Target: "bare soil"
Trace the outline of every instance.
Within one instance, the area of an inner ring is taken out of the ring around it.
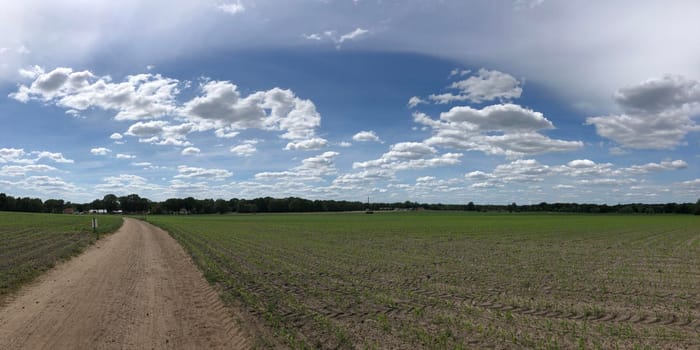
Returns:
[[[238,349],[250,347],[248,336],[233,318],[232,311],[224,306],[215,290],[210,287],[179,244],[164,231],[144,222],[127,218],[121,229],[107,238],[100,240],[83,254],[53,269],[34,283],[21,290],[0,309],[0,349],[111,349],[115,348],[172,349]]]

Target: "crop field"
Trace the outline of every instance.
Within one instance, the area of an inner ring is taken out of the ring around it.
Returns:
[[[211,283],[217,285],[226,303],[243,313],[256,327],[259,348],[281,346],[299,348],[593,348],[700,348],[700,218],[691,216],[617,216],[432,213],[413,213],[190,216],[151,216],[148,220],[168,230],[186,249]]]
[[[17,289],[20,285],[33,279],[62,260],[78,254],[87,246],[96,240],[96,235],[92,233],[91,222],[91,216],[0,212],[0,303],[7,294]],[[99,233],[111,232],[117,230],[122,223],[122,217],[104,216],[99,216]]]

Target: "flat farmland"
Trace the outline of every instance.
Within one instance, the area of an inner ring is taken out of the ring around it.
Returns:
[[[209,282],[216,285],[227,305],[243,313],[257,336],[257,347],[330,348],[621,348],[699,348],[700,340],[700,218],[692,216],[522,215],[415,212],[409,213],[190,216],[153,216],[147,220],[164,228],[184,246]]]
[[[0,212],[0,303],[9,292],[17,290],[19,286],[34,279],[42,273],[52,267],[58,262],[76,255],[83,251],[86,247],[96,240],[96,235],[92,233],[91,222],[91,216]],[[98,216],[99,232],[103,233],[116,231],[122,223],[122,218],[113,216]]]

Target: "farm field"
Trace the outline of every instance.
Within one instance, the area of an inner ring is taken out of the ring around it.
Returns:
[[[148,221],[164,228],[186,248],[209,282],[216,285],[227,305],[243,313],[257,334],[257,345],[261,348],[280,346],[298,348],[602,348],[700,348],[700,218],[692,216],[618,216],[427,213],[231,215],[221,216],[152,216]]]
[[[5,212],[0,212],[0,303],[7,294],[15,290],[21,285],[32,280],[58,262],[78,254],[96,239],[91,227],[91,216]],[[99,216],[99,233],[113,232],[122,225],[122,218],[118,216]]]

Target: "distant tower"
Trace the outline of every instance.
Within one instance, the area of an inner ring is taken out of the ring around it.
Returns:
[[[365,212],[367,214],[373,214],[373,212],[370,206],[370,200],[369,195],[367,199],[367,204]]]

